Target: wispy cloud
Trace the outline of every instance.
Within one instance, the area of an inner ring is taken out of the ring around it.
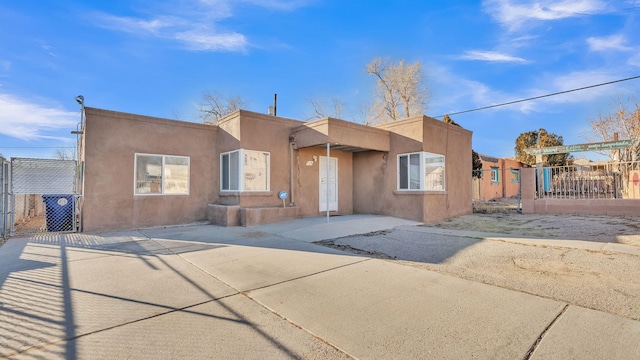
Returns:
[[[633,66],[640,67],[640,53],[637,53],[628,60],[628,64]]]
[[[54,48],[45,41],[41,39],[35,39],[36,43],[38,43],[41,49],[46,52],[49,56],[53,57],[57,57],[56,53],[54,52]]]
[[[513,100],[512,95],[491,89],[487,84],[460,76],[447,67],[432,62],[428,67],[430,80],[436,84],[430,108],[433,110],[431,115],[436,116],[443,114],[467,110],[472,108],[481,107],[498,103],[504,101]]]
[[[259,0],[243,0],[245,1],[240,1],[265,8],[270,9],[282,11],[291,11],[299,8],[308,6],[316,2],[315,0]]]
[[[175,39],[183,41],[187,44],[189,48],[193,50],[212,51],[225,50],[232,51],[241,50],[245,48],[247,44],[247,40],[244,35],[237,33],[215,34],[211,34],[205,30],[203,31],[194,30],[175,34]]]
[[[465,54],[458,57],[459,59],[466,60],[472,60],[492,62],[505,62],[524,63],[528,62],[525,59],[497,52],[491,51],[472,50],[465,52]]]
[[[540,83],[544,84],[544,87],[529,90],[522,98],[526,98],[581,88],[604,83],[619,79],[624,78],[624,75],[608,69],[591,69],[593,70],[576,71],[560,75],[551,75],[540,78]],[[530,102],[524,103],[527,106],[521,110],[528,112],[534,111],[539,112],[549,111],[549,104],[585,104],[603,98],[612,98],[628,94],[631,91],[625,87],[624,83],[616,83],[563,94],[545,98]]]
[[[607,11],[607,2],[600,0],[527,0],[523,1],[511,0],[485,0],[483,3],[484,10],[497,21],[501,24],[513,30],[517,29],[525,23],[533,21],[545,21],[556,20],[580,16],[597,14]]]
[[[158,38],[176,41],[183,44],[187,49],[197,51],[243,51],[248,46],[248,41],[244,35],[233,32],[227,32],[217,31],[203,20],[202,22],[190,22],[185,18],[173,16],[163,16],[151,19],[145,19],[129,17],[121,17],[108,14],[96,14],[96,17],[98,26],[108,29],[136,35],[153,36]]]
[[[0,134],[23,140],[32,140],[58,138],[45,134],[50,131],[67,128],[74,129],[76,124],[79,120],[78,113],[66,111],[61,109],[28,101],[9,94],[0,93]]]
[[[180,18],[174,18],[166,17],[147,20],[137,18],[116,16],[109,14],[98,13],[95,16],[98,21],[97,25],[107,29],[120,31],[134,34],[145,33],[157,34],[164,29],[176,27],[182,22]]]
[[[591,37],[587,39],[587,41],[590,50],[595,52],[610,51],[620,51],[624,52],[633,50],[632,48],[624,45],[625,39],[622,34],[616,34],[606,37]]]
[[[597,69],[558,74],[548,74],[540,77],[536,85],[529,86],[528,89],[514,92],[507,92],[496,89],[485,83],[459,76],[447,67],[435,64],[430,64],[430,79],[438,86],[434,87],[441,90],[434,92],[432,107],[433,111],[433,116],[503,103],[590,86],[624,78],[624,73],[620,73],[610,69]],[[627,88],[624,83],[617,83],[519,103],[501,107],[494,108],[493,111],[506,111],[527,114],[534,112],[541,113],[547,113],[556,111],[564,104],[585,104],[598,99],[625,96],[632,93],[632,89]]]
[[[10,71],[12,64],[10,61],[6,60],[0,60],[0,76],[4,76]]]
[[[191,2],[176,1],[163,4],[162,9],[149,9],[150,16],[142,17],[120,16],[103,13],[95,13],[94,18],[97,26],[110,30],[128,33],[139,36],[152,36],[162,39],[175,41],[184,45],[187,49],[195,51],[245,51],[250,44],[245,35],[232,30],[223,29],[219,24],[220,20],[227,19],[234,16],[234,7],[241,3],[276,11],[291,11],[310,4],[315,0],[242,0],[238,1],[228,0],[199,0]]]

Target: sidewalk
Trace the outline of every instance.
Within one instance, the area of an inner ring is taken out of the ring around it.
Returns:
[[[375,259],[357,256],[309,243],[331,236],[344,236],[410,225],[403,220],[384,217],[344,217],[331,218],[327,225],[319,218],[247,228],[223,228],[205,225],[99,234],[54,234],[26,239],[10,239],[0,250],[0,356],[59,358],[106,358],[327,359],[495,358],[500,359],[627,359],[640,357],[640,322],[531,295]]]

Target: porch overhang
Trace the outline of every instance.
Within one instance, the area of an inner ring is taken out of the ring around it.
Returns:
[[[291,136],[296,148],[303,148],[320,146],[324,146],[328,143],[332,149],[351,152],[376,151],[388,152],[390,149],[390,137],[388,131],[333,118],[326,118],[307,123],[298,127],[293,130]]]

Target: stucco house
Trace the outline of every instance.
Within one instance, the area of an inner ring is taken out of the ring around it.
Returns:
[[[520,190],[520,170],[523,166],[522,163],[512,158],[498,158],[486,155],[478,154],[482,163],[482,173],[480,177],[474,178],[473,183],[473,198],[476,200],[490,200],[498,198],[516,197]]]
[[[425,116],[420,116],[376,126],[367,126],[332,118],[306,122],[240,110],[220,119],[216,125],[199,124],[144,116],[87,107],[81,143],[82,183],[82,231],[180,224],[206,221],[225,226],[248,226],[310,216],[350,214],[375,214],[395,216],[427,223],[471,213],[471,132]],[[283,191],[288,194],[285,200],[280,197]]]

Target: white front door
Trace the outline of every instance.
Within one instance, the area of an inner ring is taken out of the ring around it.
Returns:
[[[338,168],[337,164],[339,159],[333,157],[329,158],[329,176],[327,176],[327,157],[320,157],[319,166],[320,181],[319,182],[319,211],[327,211],[327,199],[328,201],[328,211],[338,211],[338,176],[337,172]],[[328,198],[327,195],[327,188],[328,190]]]

